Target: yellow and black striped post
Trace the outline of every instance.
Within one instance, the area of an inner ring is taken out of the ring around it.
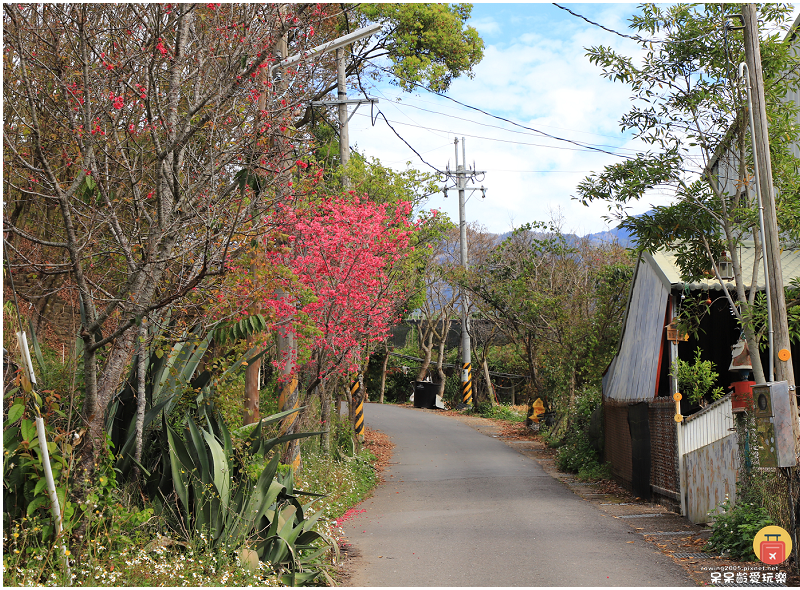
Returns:
[[[464,363],[462,371],[462,396],[463,404],[470,405],[472,404],[472,388],[471,367],[471,363]]]
[[[359,440],[363,440],[364,422],[363,407],[364,397],[361,392],[361,377],[359,376],[353,383],[351,387],[351,399],[356,408],[354,416],[354,431]]]

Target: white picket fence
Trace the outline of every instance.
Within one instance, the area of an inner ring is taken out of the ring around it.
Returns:
[[[730,394],[721,398],[700,411],[686,418],[680,428],[682,439],[682,453],[686,454],[705,446],[730,435],[734,426],[731,398]]]

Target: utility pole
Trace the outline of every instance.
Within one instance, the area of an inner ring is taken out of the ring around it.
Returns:
[[[746,64],[750,79],[752,108],[751,116],[753,141],[757,155],[753,165],[761,171],[758,188],[763,209],[762,226],[765,256],[771,280],[768,286],[771,310],[774,347],[770,349],[770,367],[776,366],[775,377],[778,382],[785,381],[788,385],[790,418],[793,432],[795,461],[800,449],[800,427],[789,336],[784,286],[780,256],[779,232],[777,221],[764,91],[764,85],[761,61],[757,8],[756,4],[742,4]],[[796,514],[792,481],[796,472],[797,466],[777,471],[784,476],[787,486],[791,528],[789,533],[794,543],[794,558],[796,564],[800,553],[798,546]]]
[[[346,79],[345,61],[343,48],[352,43],[376,33],[383,27],[379,24],[373,24],[302,53],[291,57],[285,57],[288,50],[286,33],[276,42],[275,51],[278,61],[269,67],[268,75],[271,79],[275,71],[311,57],[335,51],[337,59],[337,79],[338,101],[313,101],[311,106],[328,105],[338,105],[340,128],[340,154],[342,165],[346,166],[350,154],[347,124],[351,116],[347,117],[347,104],[354,104],[358,105],[364,102],[377,102],[377,99],[355,100],[347,100],[345,83]],[[277,331],[277,351],[279,361],[283,363],[279,374],[284,382],[279,398],[279,410],[285,411],[299,408],[298,381],[295,371],[297,360],[297,343],[291,323],[287,326],[279,327]],[[296,470],[301,466],[300,450],[297,439],[288,442],[282,457],[282,463],[290,465]],[[288,416],[281,421],[280,435],[293,434],[296,427],[297,413]],[[287,86],[282,75],[278,72],[274,79],[275,87],[278,92]],[[277,138],[274,145],[277,149],[281,158],[285,158],[282,138]],[[275,291],[279,299],[288,299],[289,295],[280,287]],[[349,179],[345,176],[343,182],[345,188],[350,188]],[[251,383],[255,378],[251,375],[250,379]],[[360,426],[363,430],[363,418]]]
[[[757,9],[755,4],[743,4],[742,11],[744,26],[744,38],[746,61],[752,89],[752,114],[754,142],[758,145],[756,165],[761,172],[759,189],[764,209],[764,250],[771,279],[769,288],[774,324],[774,349],[769,351],[776,369],[775,374],[776,381],[787,381],[789,386],[792,421],[796,441],[800,440],[800,426],[798,422],[798,412],[790,344],[784,286],[780,256],[779,231],[777,221],[764,91],[763,73],[761,63]]]
[[[459,164],[458,138],[455,139],[455,160],[456,170],[452,176],[448,167],[447,173],[448,177],[454,176],[459,196],[460,244],[460,263],[464,270],[468,270],[468,246],[467,241],[465,203],[465,194],[467,190],[473,191],[480,190],[485,199],[485,187],[467,188],[467,180],[474,182],[475,177],[479,175],[485,175],[485,171],[468,170],[466,166],[465,141],[462,136],[461,140],[462,154],[462,163]],[[471,370],[471,341],[469,331],[469,297],[466,289],[462,289],[462,315],[461,336],[462,364],[461,381],[462,401],[461,408],[472,405],[473,401]],[[444,187],[443,192],[446,198],[448,187]]]
[[[337,68],[337,75],[339,131],[340,164],[345,170],[350,156],[348,121],[347,112],[346,69],[344,48],[340,48],[336,50]],[[350,189],[350,183],[349,178],[345,175],[343,178],[343,184],[345,189]]]
[[[339,143],[340,163],[345,171],[350,158],[349,133],[348,123],[361,104],[365,103],[376,104],[379,99],[369,98],[348,100],[346,86],[346,62],[344,46],[336,48],[337,72],[337,101],[313,101],[311,106],[336,106],[338,111],[339,127]],[[348,406],[351,420],[353,423],[357,441],[363,436],[364,421],[363,416],[363,402],[366,396],[366,392],[363,386],[363,375],[358,374],[351,387],[348,396]],[[343,173],[342,179],[343,189],[350,190],[351,182],[347,174]],[[348,115],[348,104],[355,104],[356,106],[352,113]]]
[[[296,410],[299,406],[298,380],[295,372],[297,357],[297,343],[291,320],[287,325],[278,327],[276,337],[277,356],[280,368],[279,373],[283,384],[279,396],[279,411]],[[291,465],[294,471],[300,470],[301,462],[301,457],[299,445],[297,440],[292,440],[287,443],[282,455],[281,462],[287,465]],[[281,436],[295,433],[297,423],[297,412],[285,417],[281,422],[280,431]],[[276,55],[280,58],[285,57],[288,51],[287,35],[283,34],[275,47]],[[283,137],[277,136],[274,141],[273,147],[277,149],[279,159],[285,159],[285,149]],[[276,96],[286,88],[286,79],[282,74],[273,81]],[[276,289],[277,298],[285,301],[289,299],[289,295],[281,286]],[[279,177],[278,188],[280,192],[283,179]],[[283,9],[280,9],[282,18],[283,20]],[[276,124],[272,128],[279,128]]]
[[[366,103],[372,104],[379,103],[378,99],[373,98],[357,99],[348,99],[346,88],[346,63],[344,47],[336,48],[337,71],[337,101],[312,101],[311,106],[336,106],[338,110],[339,128],[339,140],[340,162],[343,169],[347,167],[350,157],[349,134],[348,123],[360,105]],[[344,188],[349,189],[351,185],[350,180],[345,173],[342,178]],[[351,103],[357,106],[348,116],[348,107]]]

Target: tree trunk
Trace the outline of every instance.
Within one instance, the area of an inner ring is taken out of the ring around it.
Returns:
[[[350,424],[353,424],[355,416],[355,409],[354,405],[355,401],[352,393],[356,383],[349,383],[345,382],[345,392],[348,408],[348,416]]]
[[[146,318],[143,318],[139,327],[139,348],[137,372],[137,410],[135,428],[136,437],[134,458],[137,463],[141,463],[143,447],[143,432],[146,403],[146,377],[148,354],[147,355],[148,348],[147,344],[148,334]],[[134,480],[138,478],[138,465],[134,465]]]
[[[533,404],[539,391],[538,373],[537,373],[535,365],[535,350],[530,342],[525,342],[526,359],[528,363],[529,373],[530,371],[531,386],[529,391],[528,406],[525,425],[529,427],[532,423],[530,417],[533,413]],[[546,399],[543,399],[546,410],[548,405]]]
[[[366,378],[368,371],[369,364],[371,356],[370,344],[367,342],[365,350],[365,358],[362,369],[361,374],[359,378],[360,388],[360,400],[368,401],[368,394],[366,388]]]
[[[438,394],[443,400],[446,381],[446,377],[443,368],[446,340],[447,333],[446,332],[439,342],[438,351],[437,370],[440,381]]]
[[[427,375],[432,356],[433,340],[433,333],[432,329],[424,331],[420,328],[420,347],[424,353],[423,361],[417,376],[417,381],[423,381]]]
[[[329,389],[332,390],[331,397],[334,402],[334,420],[338,421],[342,414],[342,406],[341,381],[341,377],[335,376],[332,385],[331,383]]]
[[[389,357],[389,345],[387,340],[385,344],[385,357],[382,364],[381,381],[380,390],[379,403],[383,404],[384,402],[385,387],[386,381],[387,368]]]
[[[487,361],[486,354],[483,355],[482,364],[483,370],[486,383],[487,393],[489,401],[492,406],[497,405],[497,402],[494,389],[492,384]]]
[[[323,432],[321,436],[321,445],[325,456],[329,456],[331,451],[331,431],[333,427],[333,423],[331,419],[331,397],[326,385],[326,381],[322,380],[317,387],[321,397],[321,429]]]
[[[249,363],[245,370],[244,398],[243,417],[243,424],[245,425],[257,422],[261,419],[259,407],[260,399],[260,383],[259,383],[261,363],[263,357],[259,357],[258,359]],[[262,334],[252,334],[246,338],[248,345],[248,349],[253,348],[262,338]],[[259,313],[258,306],[254,305],[250,307],[250,314]],[[254,272],[254,265],[250,268]]]
[[[568,385],[569,397],[569,408],[573,408],[575,404],[576,400],[576,379],[575,368],[573,367],[571,371]]]

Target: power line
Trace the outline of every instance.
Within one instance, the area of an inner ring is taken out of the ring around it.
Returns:
[[[601,148],[596,147],[590,144],[564,138],[550,134],[545,132],[516,122],[507,118],[496,115],[474,106],[464,103],[445,94],[440,93],[430,89],[419,83],[403,78],[395,73],[377,64],[370,60],[365,60],[374,67],[408,83],[441,97],[445,98],[469,109],[474,110],[492,118],[506,122],[517,127],[538,133],[546,137],[572,144],[591,151],[595,151],[618,157],[629,159],[633,159],[633,157],[614,153]]]
[[[398,94],[393,97],[388,96],[379,89],[375,87],[374,91],[378,93],[386,99],[387,103],[399,106],[404,106],[421,110],[425,110],[430,113],[437,114],[454,118],[459,118],[448,113],[425,109],[402,99],[405,94]],[[618,139],[619,135],[609,135],[549,125],[541,125],[541,127],[546,128],[568,131],[580,134],[613,139]],[[494,126],[469,119],[463,119],[466,121],[471,121],[476,124],[505,130],[509,132],[527,134],[523,131],[518,131],[499,126]],[[425,100],[419,95],[415,95],[414,99],[421,103],[438,106],[441,106],[441,103]],[[459,112],[463,112],[465,109],[455,109]]]
[[[459,132],[457,135],[467,136],[472,138],[516,145],[523,145],[553,149],[573,151],[597,151],[589,148],[573,148],[562,146],[555,146],[551,145],[500,139]],[[387,119],[385,115],[378,108],[378,114],[380,114],[388,124],[390,121],[398,125],[403,125],[428,130],[434,132],[457,134],[454,132],[433,128],[427,126],[397,121]],[[632,157],[622,154],[613,153],[603,150],[598,150],[607,154],[630,159]],[[356,113],[357,116],[368,116],[370,115]],[[392,130],[397,134],[396,130]],[[408,145],[404,139],[402,140]]]
[[[491,371],[490,369],[489,374],[493,376],[509,378],[518,378],[527,380],[530,376]],[[424,362],[423,358],[393,352],[389,352],[388,354],[395,357],[419,362],[420,363]],[[460,368],[456,365],[451,363],[443,362],[442,365],[443,368]],[[431,365],[438,366],[438,362],[432,360]]]
[[[389,121],[385,116],[379,108],[375,117],[372,122],[373,122],[373,127],[378,116],[381,116],[392,131],[407,147],[413,151],[422,162],[431,168],[439,174],[444,175],[445,172],[437,168],[425,160],[420,153],[409,144],[394,128]]]
[[[513,133],[527,135],[542,136],[541,132],[532,133],[530,132],[508,129],[505,127],[483,123],[470,119],[456,116],[451,114],[435,111],[407,103],[396,103],[392,100],[392,106],[400,107],[403,106],[412,108],[434,114],[442,115],[451,118],[475,124],[480,126],[503,130],[509,133]],[[619,148],[605,144],[594,144],[599,147],[606,147],[610,149],[615,149],[636,152],[636,150],[632,150],[625,148]],[[383,96],[389,100],[382,92],[378,91]]]
[[[574,16],[581,19],[590,24],[620,37],[630,39],[642,43],[686,43],[696,41],[708,36],[717,31],[720,27],[716,27],[710,31],[689,39],[678,40],[670,39],[663,39],[663,40],[643,38],[637,35],[631,36],[609,28],[591,20],[584,16],[556,3],[553,3],[554,6],[569,13]]]

